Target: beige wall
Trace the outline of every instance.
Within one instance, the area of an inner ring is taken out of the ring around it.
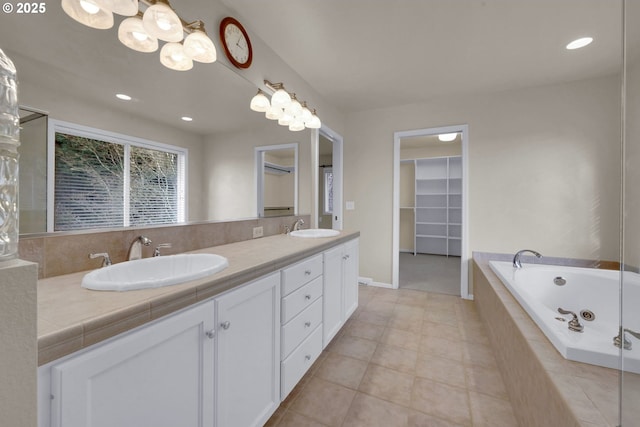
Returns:
[[[345,212],[345,228],[361,230],[361,255],[360,274],[384,283],[391,283],[393,132],[398,131],[461,124],[469,124],[469,249],[473,250],[511,253],[528,246],[550,256],[617,260],[619,248],[618,229],[619,224],[620,96],[619,77],[611,77],[484,95],[452,97],[429,103],[349,114],[345,134],[345,200],[355,200],[356,210]]]

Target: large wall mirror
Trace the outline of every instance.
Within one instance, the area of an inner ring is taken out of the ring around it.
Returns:
[[[257,216],[266,217],[286,215],[298,215],[298,143],[260,147],[256,147],[255,151],[256,165],[256,172]]]
[[[221,63],[206,64],[196,63],[191,71],[171,71],[160,64],[157,53],[138,53],[122,45],[117,38],[118,20],[112,30],[100,31],[85,27],[69,18],[59,7],[51,5],[45,15],[30,15],[30,30],[25,34],[22,19],[9,19],[0,26],[0,46],[16,65],[19,83],[19,103],[24,106],[20,152],[22,173],[20,179],[21,234],[46,232],[47,200],[46,160],[47,122],[58,120],[98,130],[180,147],[188,152],[186,180],[187,222],[214,221],[255,218],[258,213],[256,192],[255,147],[287,143],[300,143],[297,172],[302,193],[309,193],[310,131],[292,132],[249,109],[249,103],[256,91],[255,86]],[[180,14],[204,20],[208,32],[214,40],[221,12],[216,10],[216,1],[211,4],[180,4]],[[299,194],[298,210],[300,214],[310,213],[310,194]],[[120,92],[133,98],[127,102],[115,97]],[[184,121],[181,117],[191,117],[192,121]]]

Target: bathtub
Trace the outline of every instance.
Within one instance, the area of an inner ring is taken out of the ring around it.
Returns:
[[[605,270],[552,265],[530,264],[523,263],[522,269],[514,269],[511,262],[497,261],[490,261],[491,268],[562,356],[567,359],[615,369],[621,369],[620,349],[613,345],[613,337],[618,334],[620,318],[619,293],[620,272],[615,270]],[[624,370],[640,374],[640,341],[627,334],[627,338],[632,342],[632,350],[624,350]],[[625,301],[637,301],[640,294],[640,276],[634,273],[625,273]],[[634,330],[640,330],[640,313],[630,307],[625,310],[624,326]],[[559,307],[576,313],[584,329],[582,333],[569,330],[568,324],[573,316],[560,314],[557,310]],[[592,321],[584,320],[579,313],[587,309],[595,315]],[[562,277],[566,282],[562,287],[553,282],[555,277]],[[627,314],[634,318],[627,318]]]

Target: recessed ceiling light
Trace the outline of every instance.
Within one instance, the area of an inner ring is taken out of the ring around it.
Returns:
[[[456,133],[447,133],[445,134],[440,134],[438,135],[438,139],[443,142],[450,142],[455,140],[458,134]]]
[[[566,45],[566,49],[571,50],[579,49],[580,48],[584,47],[592,43],[593,39],[592,37],[584,37],[575,40]]]
[[[186,116],[184,116],[180,118],[184,121],[189,122],[193,121],[193,118]]]
[[[117,98],[122,100],[129,101],[133,98],[132,97],[128,95],[120,93],[116,94],[116,96]]]

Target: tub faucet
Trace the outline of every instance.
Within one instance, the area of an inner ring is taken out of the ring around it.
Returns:
[[[137,260],[142,258],[142,245],[148,246],[153,242],[148,238],[142,235],[135,238],[131,244],[129,249],[128,256],[128,260]]]
[[[542,255],[536,251],[528,249],[518,251],[514,256],[513,261],[513,267],[518,269],[523,267],[522,266],[520,259],[521,255],[526,252],[529,252],[533,254],[538,258],[542,258]]]
[[[634,331],[620,326],[619,330],[619,334],[613,338],[613,343],[616,347],[625,349],[626,350],[631,350],[632,346],[632,342],[626,338],[626,332],[630,333],[633,336],[638,339],[640,339],[640,333]]]
[[[296,220],[293,225],[292,230],[293,231],[301,230],[300,229],[303,224],[304,226],[304,221],[301,217],[300,219]]]

